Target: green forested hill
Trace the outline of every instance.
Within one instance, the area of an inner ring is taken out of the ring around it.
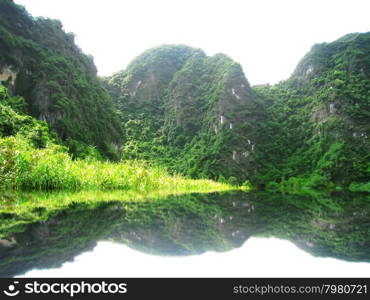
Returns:
[[[299,64],[290,79],[273,86],[269,85],[250,87],[240,66],[225,55],[206,56],[201,50],[182,46],[165,45],[151,49],[136,58],[125,70],[105,79],[106,85],[117,102],[122,113],[124,136],[123,156],[128,159],[146,159],[159,161],[172,169],[196,177],[224,178],[241,182],[247,179],[257,186],[273,189],[298,190],[309,188],[332,188],[336,186],[348,186],[356,181],[363,184],[352,184],[352,189],[365,189],[369,178],[369,165],[370,83],[369,79],[370,33],[360,34],[350,34],[334,42],[315,45]]]
[[[329,189],[345,187],[359,191],[369,191],[370,157],[370,33],[349,34],[333,42],[314,45],[311,50],[300,62],[290,78],[276,85],[250,86],[240,65],[224,54],[208,56],[201,50],[182,45],[164,45],[147,50],[132,61],[127,68],[107,78],[98,79],[92,58],[84,54],[74,43],[74,34],[64,32],[60,21],[33,17],[11,0],[0,0],[0,134],[0,138],[19,134],[35,148],[44,148],[48,141],[66,145],[74,157],[99,156],[91,146],[95,147],[105,156],[112,159],[135,160],[148,160],[167,167],[172,172],[178,172],[194,178],[210,178],[233,183],[249,181],[256,187],[284,191],[300,191],[306,189]]]
[[[256,109],[256,97],[247,81],[239,64],[221,53],[209,58],[203,51],[180,45],[164,45],[149,50],[138,57],[124,70],[106,79],[107,86],[116,100],[122,112],[124,139],[123,157],[129,159],[150,159],[163,163],[172,169],[195,177],[228,178],[237,176],[241,181],[247,179],[251,162],[248,158],[254,147],[253,137],[255,133],[250,125],[258,118],[258,114],[250,115],[251,108]]]
[[[102,85],[96,75],[96,69],[91,57],[84,54],[74,43],[74,37],[72,33],[64,33],[60,21],[43,18],[33,18],[21,7],[8,0],[0,0],[0,79],[8,88],[11,96],[18,95],[23,96],[27,104],[26,111],[35,118],[47,122],[53,131],[57,132],[61,140],[70,147],[71,152],[77,155],[83,154],[87,145],[96,146],[102,153],[111,158],[118,158],[121,141],[121,129],[113,101]]]
[[[334,184],[346,186],[354,182],[369,182],[370,168],[370,144],[369,140],[370,132],[370,33],[362,34],[349,34],[333,42],[314,45],[309,53],[303,58],[290,78],[286,81],[274,86],[261,86],[254,88],[264,101],[266,109],[266,118],[259,126],[259,141],[264,146],[257,149],[256,156],[258,163],[256,180],[259,184],[272,183],[280,183],[288,189],[300,189],[304,187],[325,188]],[[352,184],[351,189],[366,189],[365,184]]]

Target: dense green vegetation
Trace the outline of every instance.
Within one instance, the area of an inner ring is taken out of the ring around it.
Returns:
[[[339,189],[351,187],[352,191],[368,191],[370,167],[369,119],[370,101],[369,59],[370,34],[349,34],[333,43],[315,45],[299,64],[290,79],[273,86],[266,85],[250,88],[239,65],[223,55],[208,57],[201,51],[184,46],[162,46],[148,50],[132,62],[127,69],[106,79],[106,85],[116,100],[122,113],[124,140],[123,156],[130,159],[137,158],[157,161],[173,170],[199,178],[206,177],[232,182],[250,180],[255,186],[275,191],[287,191],[293,193],[318,189]]]
[[[364,34],[350,34],[332,43],[315,45],[312,49],[301,61],[290,79],[275,86],[262,86],[254,88],[266,104],[266,119],[259,124],[260,142],[264,145],[255,153],[258,164],[256,180],[260,185],[267,184],[270,189],[296,192],[305,189],[331,189],[337,186],[351,186],[351,190],[369,191],[370,165],[370,144],[369,140],[370,128],[370,54],[370,33]]]
[[[13,136],[17,134],[27,139],[29,144],[38,147],[45,147],[48,141],[53,139],[52,135],[49,131],[48,125],[41,121],[39,121],[24,113],[26,104],[24,99],[21,97],[9,97],[7,90],[4,86],[0,85],[0,137],[4,137]]]
[[[98,79],[92,58],[84,54],[74,43],[73,34],[64,32],[60,21],[33,17],[12,1],[0,0],[0,145],[2,189],[53,190],[57,189],[126,188],[131,168],[141,170],[148,168],[150,176],[169,178],[166,169],[172,174],[182,174],[191,178],[213,179],[223,183],[252,185],[274,191],[297,193],[319,190],[348,189],[352,191],[369,191],[370,156],[369,129],[370,87],[369,73],[370,33],[350,34],[332,43],[315,45],[298,65],[291,78],[274,86],[270,85],[250,87],[239,64],[223,54],[208,56],[201,50],[182,45],[164,45],[147,50],[135,59],[126,69],[107,78]],[[122,164],[110,163],[105,159],[122,160]],[[84,174],[83,169],[90,170],[90,175]]]
[[[245,78],[240,65],[221,53],[208,58],[202,50],[180,45],[163,45],[149,50],[140,55],[126,69],[106,79],[106,85],[115,99],[122,113],[123,131],[123,157],[129,159],[142,159],[153,160],[168,167],[171,171],[180,172],[196,178],[225,178],[236,182],[235,175],[241,183],[245,178],[249,162],[241,154],[251,148],[251,135],[244,134],[246,129],[259,115],[249,115],[250,107],[256,107],[255,96]]]
[[[115,163],[92,159],[73,160],[63,147],[50,143],[46,148],[38,149],[30,145],[27,139],[17,135],[17,137],[0,138],[0,189],[7,190],[37,190],[42,191],[65,190],[98,189],[115,189],[142,192],[146,192],[155,190],[182,191],[190,191],[202,189],[207,190],[217,189],[221,190],[233,188],[226,184],[213,182],[209,180],[191,180],[178,175],[169,175],[164,168],[136,161]]]
[[[220,184],[205,180],[196,182],[177,175],[170,176],[164,168],[141,162],[129,161],[118,163],[104,161],[102,156],[118,160],[122,136],[117,111],[112,100],[96,76],[96,70],[91,58],[83,54],[73,41],[73,34],[65,33],[59,21],[32,17],[21,7],[10,1],[0,0],[0,72],[3,79],[0,86],[0,190],[40,190],[44,191],[94,189],[115,189],[145,192],[166,189],[171,192],[228,188],[227,184]]]
[[[169,175],[164,167],[151,165],[147,162],[133,160],[129,161],[115,162],[104,161],[94,147],[89,146],[84,148],[84,152],[79,155],[84,158],[72,159],[67,147],[55,143],[56,138],[50,133],[46,123],[24,114],[26,104],[22,97],[10,97],[5,87],[0,84],[0,192],[17,190],[42,191],[68,190],[72,191],[85,190],[116,190],[145,193],[159,191],[170,193],[223,190],[234,188],[228,184],[213,182],[209,180],[192,180],[179,175]]]
[[[113,102],[96,75],[96,69],[91,56],[85,55],[74,43],[74,35],[63,31],[61,21],[42,18],[35,18],[31,16],[21,7],[8,0],[0,0],[0,71],[5,77],[1,79],[11,92],[12,96],[16,95],[23,96],[27,104],[25,112],[48,123],[51,129],[57,133],[61,142],[69,147],[69,151],[75,156],[83,155],[86,147],[90,145],[94,146],[106,156],[116,160],[119,156],[119,147],[121,143],[121,129],[117,113]]]

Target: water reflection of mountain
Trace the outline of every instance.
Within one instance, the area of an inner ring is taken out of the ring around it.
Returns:
[[[226,251],[240,246],[251,236],[272,236],[289,240],[313,255],[333,257],[353,261],[370,261],[370,204],[368,196],[357,194],[337,194],[317,197],[256,193],[229,192],[221,194],[194,194],[182,196],[172,196],[160,199],[149,199],[145,201],[119,202],[103,202],[93,207],[76,203],[43,222],[28,224],[22,232],[14,232],[5,239],[0,240],[0,276],[14,276],[35,268],[46,268],[59,267],[64,262],[73,260],[76,255],[92,249],[98,240],[108,240],[126,244],[138,250],[160,255],[183,255],[198,254],[208,251]],[[1,216],[1,218],[8,218],[13,216]]]

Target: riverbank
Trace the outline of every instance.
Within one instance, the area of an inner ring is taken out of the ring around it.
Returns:
[[[44,191],[48,192],[55,191],[108,190],[116,190],[133,191],[143,193],[164,190],[176,192],[223,191],[237,188],[229,184],[205,179],[195,180],[179,175],[170,175],[164,167],[153,165],[149,163],[140,161],[125,161],[117,162],[103,161],[92,158],[73,160],[64,147],[51,143],[45,148],[36,148],[31,146],[26,138],[18,136],[14,137],[0,138],[0,190],[5,191]]]

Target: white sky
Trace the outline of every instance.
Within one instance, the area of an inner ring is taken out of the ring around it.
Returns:
[[[61,20],[66,31],[71,31],[77,35],[76,42],[85,53],[93,55],[100,75],[109,75],[124,68],[136,56],[148,48],[162,44],[184,44],[203,49],[209,56],[220,52],[227,54],[242,65],[246,76],[251,84],[274,83],[289,77],[298,62],[314,43],[330,42],[350,32],[365,32],[370,30],[370,0],[200,0],[60,0],[15,0],[16,3],[24,5],[33,16],[46,16]]]
[[[274,238],[256,238],[252,237],[240,248],[222,253],[208,252],[202,255],[178,257],[165,257],[150,255],[133,250],[124,245],[107,242],[99,242],[93,251],[87,252],[76,257],[75,262],[66,262],[60,269],[38,270],[33,270],[19,277],[370,277],[370,263],[357,263],[342,261],[331,258],[322,258],[314,257],[298,248],[291,242]]]

